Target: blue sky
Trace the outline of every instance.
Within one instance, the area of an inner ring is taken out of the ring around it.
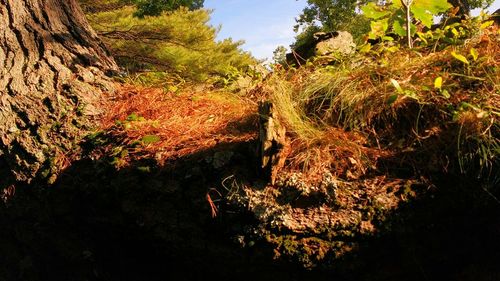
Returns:
[[[306,0],[205,0],[205,7],[214,10],[212,14],[211,24],[215,26],[223,25],[218,37],[220,39],[231,37],[234,40],[243,40],[246,42],[242,49],[249,51],[256,57],[260,59],[272,58],[272,53],[278,45],[283,45],[287,47],[292,43],[295,35],[292,28],[295,24],[295,19],[306,5]],[[494,11],[500,8],[500,0],[495,0],[494,4],[489,8],[489,11]]]
[[[292,28],[295,24],[295,19],[306,5],[306,0],[301,0],[297,1],[293,0],[205,0],[205,7],[209,9],[213,9],[211,24],[215,26],[222,25],[222,28],[219,34],[219,39],[231,37],[234,40],[243,40],[247,43],[242,47],[247,51],[251,51],[254,56],[260,59],[268,58],[272,58],[272,53],[278,45],[283,45],[287,47],[292,43],[295,35]]]

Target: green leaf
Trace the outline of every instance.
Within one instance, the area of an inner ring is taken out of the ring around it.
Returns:
[[[136,113],[133,113],[128,116],[126,118],[127,121],[136,121],[140,118],[139,117]]]
[[[429,28],[432,26],[434,17],[440,13],[445,12],[452,7],[447,0],[414,0],[412,5],[410,9],[413,14],[414,18],[421,21],[425,26]],[[396,3],[401,1],[395,1]]]
[[[375,39],[381,37],[385,35],[389,25],[388,22],[389,19],[381,19],[383,20],[373,21],[370,23],[371,27],[371,31],[369,35],[370,40],[371,39]]]
[[[451,97],[448,91],[447,90],[443,90],[442,92],[441,90],[441,96],[442,94],[444,98],[449,99]]]
[[[404,26],[404,21],[402,19],[398,19],[394,21],[393,26],[393,31],[398,35],[402,37],[406,36],[406,29],[402,26]]]
[[[173,85],[168,85],[167,88],[168,92],[176,93],[180,90],[179,89],[177,86]]]
[[[472,56],[474,61],[476,61],[477,60],[479,55],[478,54],[477,50],[475,48],[471,48],[470,51],[471,56]]]
[[[162,139],[158,136],[154,135],[145,135],[141,140],[142,143],[146,145],[150,144],[155,143],[161,140]]]
[[[437,89],[441,90],[442,86],[443,79],[441,78],[443,77],[437,77],[434,82],[434,86],[436,90]]]
[[[375,4],[374,2],[371,2],[361,8],[362,11],[365,16],[371,19],[378,19],[383,17],[389,14],[390,12],[391,11],[384,10],[383,7],[380,6]]]
[[[417,36],[427,45],[428,43],[427,39],[425,37],[425,33],[419,32],[417,32]]]
[[[397,52],[399,49],[399,47],[397,46],[390,46],[392,47],[387,47],[385,50],[391,53]]]
[[[390,96],[389,97],[387,100],[387,104],[390,105],[394,103],[397,99],[398,98],[398,94],[394,94]]]
[[[429,28],[432,26],[434,17],[434,14],[430,13],[427,9],[416,8],[412,9],[412,10],[414,18],[420,20],[424,26],[428,27]]]
[[[123,128],[126,130],[131,129],[132,127],[132,126],[129,122],[126,122],[122,123]]]
[[[416,100],[419,100],[419,98],[416,92],[411,90],[405,90],[404,93],[404,95],[410,98],[412,98]]]
[[[480,29],[484,29],[492,25],[493,25],[494,21],[492,20],[488,21],[487,21],[483,23],[480,25]]]
[[[399,81],[395,81],[397,80],[391,78],[390,80],[392,84],[400,94],[404,94],[404,92],[402,88],[398,82]]]
[[[362,45],[359,51],[361,53],[368,53],[371,49],[371,44],[369,43],[365,43],[367,44]]]
[[[402,1],[400,0],[394,0],[396,1],[392,1],[391,5],[399,9],[399,8],[403,8]]]
[[[464,63],[465,64],[469,65],[470,64],[466,57],[462,55],[458,54],[454,51],[452,51],[451,54],[454,58]]]

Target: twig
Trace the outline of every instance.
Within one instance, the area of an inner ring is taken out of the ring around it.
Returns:
[[[221,198],[222,196],[222,195],[219,191],[214,188],[210,188],[212,189],[209,189],[206,195],[206,198],[211,208],[211,214],[212,218],[214,218],[216,217],[218,213],[218,209],[214,202],[211,198],[210,193],[211,191],[215,191]]]

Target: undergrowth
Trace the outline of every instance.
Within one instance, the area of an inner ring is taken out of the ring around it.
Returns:
[[[370,46],[351,58],[333,59],[317,58],[298,69],[278,69],[266,80],[263,90],[273,102],[296,143],[300,143],[302,164],[290,161],[297,169],[311,166],[303,164],[314,158],[322,165],[339,161],[339,146],[331,146],[338,138],[338,134],[331,135],[332,127],[360,134],[357,142],[344,142],[351,150],[351,156],[357,154],[353,162],[370,158],[367,149],[378,148],[380,153],[389,151],[394,154],[406,153],[413,156],[407,159],[408,164],[419,170],[471,173],[492,178],[498,178],[498,156],[500,152],[500,39],[498,27],[471,20],[453,27],[461,33],[449,32],[454,37],[445,41],[444,31],[436,31],[441,37],[427,34],[429,40],[419,39],[414,50],[402,48],[395,42],[381,42],[384,46]],[[315,155],[319,146],[323,159]]]
[[[100,130],[86,138],[97,150],[94,157],[110,156],[112,164],[117,168],[127,167],[131,162],[143,159],[155,159],[156,163],[160,165],[209,149],[220,143],[230,143],[248,141],[255,138],[256,117],[252,110],[253,103],[229,93],[210,92],[206,93],[183,91],[179,93],[165,92],[161,89],[155,88],[145,88],[134,86],[123,86],[106,109],[106,114],[101,121]]]

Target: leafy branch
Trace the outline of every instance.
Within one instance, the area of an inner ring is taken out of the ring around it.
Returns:
[[[448,10],[452,6],[445,0],[396,0],[383,5],[379,5],[373,2],[371,2],[361,8],[364,15],[372,20],[371,25],[371,30],[369,34],[370,39],[382,38],[390,31],[402,37],[407,37],[407,43],[409,48],[413,47],[412,38],[417,29],[415,24],[421,24],[428,28],[432,26],[434,17]]]

